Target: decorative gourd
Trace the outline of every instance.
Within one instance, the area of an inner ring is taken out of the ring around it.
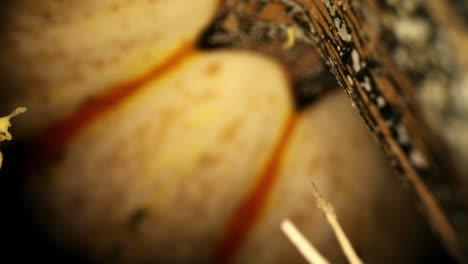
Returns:
[[[43,1],[21,0],[9,4],[0,54],[1,82],[6,89],[0,89],[1,111],[23,104],[30,109],[15,125],[18,136],[35,144],[29,153],[36,162],[25,183],[30,194],[31,205],[41,223],[58,243],[94,261],[130,263],[304,263],[303,259],[280,231],[280,222],[286,217],[291,218],[315,245],[334,263],[345,263],[338,244],[320,211],[316,208],[311,187],[312,180],[334,206],[346,232],[365,263],[414,263],[422,251],[426,234],[425,224],[419,219],[406,194],[392,177],[386,161],[342,91],[331,91],[316,103],[300,111],[295,108],[287,73],[281,65],[266,57],[250,52],[222,51],[203,51],[196,47],[197,39],[212,19],[219,3],[214,0],[130,1]]]

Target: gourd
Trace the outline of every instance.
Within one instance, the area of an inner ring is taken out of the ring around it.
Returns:
[[[280,231],[280,222],[287,217],[291,218],[311,241],[334,263],[345,262],[337,243],[315,203],[310,183],[314,182],[335,208],[345,230],[366,263],[414,263],[423,252],[427,230],[405,193],[391,175],[387,162],[341,91],[331,91],[305,109],[297,110],[291,93],[292,87],[285,66],[265,56],[245,51],[204,51],[196,45],[202,33],[213,20],[219,2],[214,0],[128,2],[115,0],[62,2],[21,0],[9,4],[0,54],[1,82],[6,89],[0,89],[0,109],[4,111],[18,105],[25,105],[29,110],[15,125],[16,134],[31,145],[25,152],[33,168],[24,179],[31,207],[43,227],[58,244],[95,262],[150,263],[303,263],[302,258]]]

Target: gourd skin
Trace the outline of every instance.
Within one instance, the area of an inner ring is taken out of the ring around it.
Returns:
[[[393,179],[387,163],[342,92],[333,92],[299,114],[294,108],[288,77],[282,67],[269,59],[252,53],[227,51],[199,51],[194,43],[213,16],[218,2],[213,0],[128,2],[111,0],[105,1],[56,2],[23,0],[12,3],[7,25],[11,26],[0,39],[5,48],[0,53],[1,82],[14,88],[0,90],[1,109],[20,104],[31,109],[18,124],[18,134],[32,140],[46,135],[52,143],[63,127],[57,126],[55,131],[48,131],[48,127],[106,101],[113,91],[127,85],[132,91],[81,126],[60,147],[58,157],[46,158],[26,183],[37,218],[55,239],[65,247],[79,252],[94,261],[111,262],[117,258],[123,263],[216,263],[220,260],[242,263],[303,263],[302,258],[280,231],[280,220],[289,216],[333,263],[346,263],[322,214],[316,207],[309,185],[312,180],[334,206],[342,224],[365,261],[371,263],[415,263],[426,231],[405,194]]]
[[[103,255],[112,250],[113,244],[128,248],[129,254],[143,249],[157,259],[170,259],[167,255],[175,256],[174,260],[203,262],[214,250],[226,223],[237,206],[259,178],[292,112],[292,106],[282,72],[268,61],[253,55],[216,53],[189,57],[174,71],[147,85],[92,125],[82,131],[65,150],[60,162],[51,168],[46,181],[39,179],[36,189],[40,190],[46,206],[40,211],[49,212],[63,230],[59,233],[72,234],[72,239],[89,250],[100,249],[96,254]],[[138,210],[144,211],[145,217],[134,224],[133,219]],[[144,260],[145,254],[134,253],[135,258]],[[232,74],[237,77],[235,82],[226,83]],[[256,68],[263,68],[263,72],[254,74]],[[73,210],[76,214],[66,214],[66,210]]]
[[[20,0],[2,5],[2,11],[6,14],[2,21],[4,26],[0,42],[0,69],[3,87],[8,89],[0,89],[0,111],[10,111],[19,105],[26,104],[32,111],[17,122],[18,132],[21,136],[35,134],[52,122],[62,119],[76,111],[81,106],[121,84],[139,78],[155,68],[162,65],[183,47],[192,46],[205,26],[209,23],[217,7],[217,0],[203,0],[191,1],[177,0],[169,2],[165,1],[86,0],[75,3],[69,3],[65,1],[33,0]]]

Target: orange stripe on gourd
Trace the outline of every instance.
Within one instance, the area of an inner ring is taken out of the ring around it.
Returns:
[[[65,147],[58,162],[54,163],[45,182],[40,178],[35,178],[45,212],[49,212],[58,223],[68,223],[61,232],[72,241],[97,255],[105,255],[115,240],[119,242],[129,261],[146,257],[164,260],[183,258],[206,260],[211,258],[219,243],[224,243],[222,235],[231,218],[236,219],[235,210],[247,197],[254,196],[252,215],[261,208],[261,202],[272,183],[265,185],[266,189],[257,194],[253,186],[264,180],[265,168],[273,167],[278,158],[272,158],[279,141],[285,141],[284,134],[293,113],[293,107],[286,78],[280,67],[266,59],[253,54],[216,52],[212,53],[194,53],[183,60],[178,66],[157,79],[151,80],[91,124],[87,124]],[[134,238],[135,234],[127,230],[128,223],[137,209],[146,211],[145,221],[138,225],[139,240]],[[59,213],[71,208],[76,213],[72,215]],[[182,255],[184,251],[193,252],[188,256]],[[146,254],[136,254],[144,248]]]

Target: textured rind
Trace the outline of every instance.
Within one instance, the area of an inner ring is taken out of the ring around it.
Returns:
[[[2,18],[2,27],[0,31],[0,85],[0,111],[9,111],[18,105],[27,105],[31,111],[17,123],[19,136],[30,135],[51,122],[64,117],[86,101],[120,83],[137,78],[152,69],[163,63],[175,52],[184,46],[193,44],[199,35],[212,18],[218,5],[217,0],[134,1],[112,0],[96,1],[92,0],[72,1],[21,0],[8,2],[1,6]]]
[[[211,258],[222,233],[233,211],[248,193],[261,174],[292,113],[292,101],[289,94],[287,80],[279,67],[270,61],[252,54],[236,53],[195,54],[160,79],[149,83],[121,105],[86,129],[68,146],[59,162],[52,165],[46,176],[35,177],[34,190],[38,193],[34,200],[45,222],[54,221],[55,232],[74,247],[79,246],[86,253],[104,259],[117,249],[121,252],[121,259],[127,263],[141,263],[147,260],[160,263],[204,263]],[[146,214],[140,223],[132,223],[132,217],[140,209]]]

